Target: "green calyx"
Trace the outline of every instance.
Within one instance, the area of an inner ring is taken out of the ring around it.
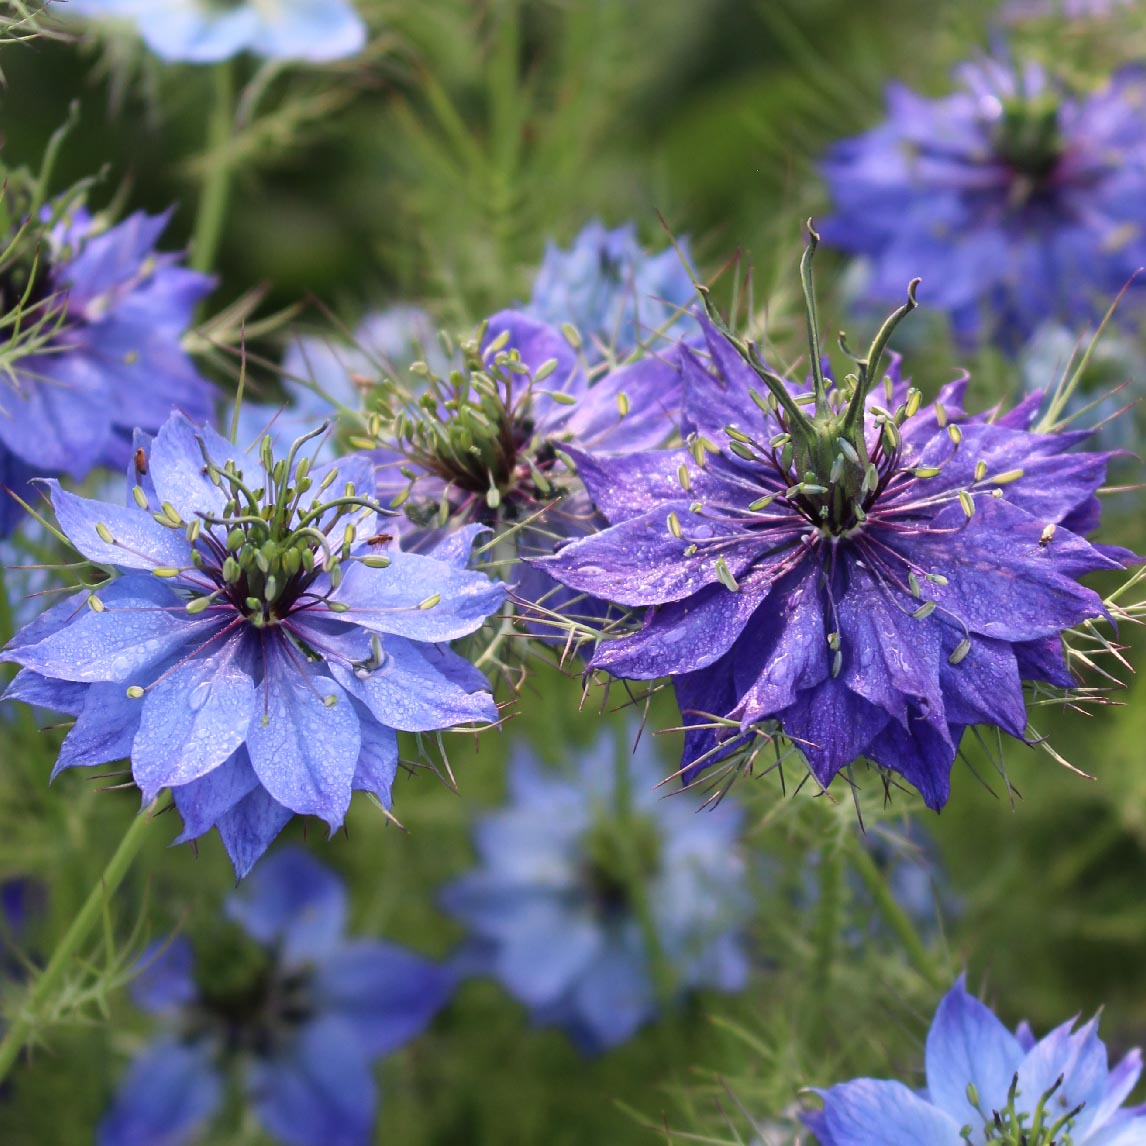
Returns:
[[[1017,1109],[1020,1096],[1017,1073],[1012,1077],[1005,1108],[984,1115],[984,1146],[1072,1146],[1071,1128],[1083,1105],[1067,1108],[1063,1096],[1059,1094],[1064,1081],[1063,1074],[1043,1093],[1031,1113]],[[977,1091],[973,1084],[968,1084],[967,1098],[976,1109],[982,1110]],[[968,1142],[972,1142],[973,1128],[965,1125],[961,1131],[961,1137]]]
[[[821,340],[812,268],[819,237],[808,220],[809,239],[800,268],[804,298],[812,382],[811,392],[797,393],[764,363],[754,342],[737,337],[723,320],[702,288],[702,293],[710,319],[763,382],[767,393],[751,395],[764,413],[776,417],[784,431],[764,443],[733,427],[727,427],[730,452],[744,460],[764,462],[780,469],[788,486],[786,496],[818,528],[835,537],[860,526],[885,477],[894,467],[900,445],[899,427],[918,410],[920,393],[909,389],[907,401],[893,411],[873,405],[869,408],[880,435],[872,449],[867,437],[868,399],[882,377],[881,363],[889,341],[899,322],[917,306],[915,295],[918,278],[909,283],[906,301],[885,320],[864,356],[852,355],[841,333],[839,344],[855,365],[840,383],[828,384],[821,360]],[[889,402],[892,391],[889,380],[885,387]]]
[[[1002,116],[996,130],[994,145],[997,156],[1008,164],[1022,180],[1021,196],[1028,199],[1052,172],[1063,151],[1063,142],[1059,125],[1059,101],[1053,93],[1045,92],[1035,96],[1017,95],[1004,101]]]
[[[625,817],[603,815],[591,826],[585,840],[586,872],[595,906],[601,915],[611,915],[631,908],[635,898],[633,888],[634,880],[645,884],[656,876],[660,868],[661,842],[655,821],[650,817],[638,814]]]

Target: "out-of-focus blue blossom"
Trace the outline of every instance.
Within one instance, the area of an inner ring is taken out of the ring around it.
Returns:
[[[735,842],[743,817],[731,801],[698,812],[697,801],[655,788],[665,777],[651,748],[642,747],[634,754],[606,737],[580,755],[575,768],[564,774],[548,773],[525,751],[519,751],[509,766],[511,805],[479,821],[474,836],[482,866],[449,885],[442,896],[446,909],[469,926],[477,940],[474,962],[528,1006],[536,1023],[561,1025],[581,1047],[593,1052],[622,1042],[659,1011],[656,964],[662,962],[674,996],[702,985],[732,992],[743,987],[749,971],[740,933],[749,909],[744,863]],[[660,953],[650,952],[640,916],[643,901]]]
[[[1111,1070],[1104,1045],[1097,1035],[1097,1017],[1077,1029],[1070,1019],[1037,1042],[1025,1023],[1012,1035],[986,1006],[967,993],[962,977],[939,1004],[926,1043],[926,1088],[919,1092],[893,1080],[857,1079],[820,1091],[824,1110],[803,1116],[822,1146],[1042,1146],[1139,1146],[1146,1141],[1146,1107],[1122,1107],[1141,1074],[1141,1053],[1135,1048]]]
[[[897,84],[887,90],[889,119],[869,133],[835,144],[823,166],[837,213],[822,228],[825,241],[868,259],[870,297],[886,302],[900,297],[905,281],[921,276],[927,303],[948,313],[958,336],[971,342],[982,332],[1013,350],[1044,320],[1087,318],[1100,313],[1146,259],[1146,138],[1140,128],[1146,100],[1146,72],[1124,69],[1099,90],[1074,97],[1058,89],[1035,64],[1020,68],[988,60],[962,66],[957,73],[961,89],[946,98],[930,101]]]
[[[364,48],[367,28],[349,0],[68,0],[65,8],[73,14],[94,19],[119,18],[131,21],[149,48],[164,60],[203,63],[220,61],[246,51],[272,59],[295,59],[318,64],[352,55]]]
[[[1017,23],[1034,19],[1062,17],[1068,20],[1100,19],[1133,5],[1137,0],[1010,0],[1003,7],[1003,19]]]
[[[0,482],[29,499],[29,478],[63,474],[79,480],[98,464],[122,469],[131,455],[132,428],[156,431],[175,408],[200,421],[211,417],[214,388],[198,374],[180,344],[199,300],[211,289],[211,279],[178,265],[182,256],[154,249],[169,215],[152,216],[139,212],[103,231],[86,210],[76,207],[39,234],[33,223],[0,261]],[[0,534],[10,532],[26,515],[6,493],[0,500]]]
[[[516,553],[537,556],[551,552],[557,540],[592,532],[601,523],[562,454],[572,447],[614,453],[656,447],[669,438],[679,414],[680,386],[676,347],[615,369],[590,367],[559,330],[521,312],[503,311],[488,320],[485,337],[462,373],[448,380],[434,375],[405,399],[400,411],[401,430],[373,454],[381,503],[402,510],[411,547],[436,538],[442,526],[483,523],[500,532],[511,527]],[[520,565],[512,573],[518,595],[557,611],[584,594],[563,592],[546,573]],[[600,603],[581,600],[574,606],[580,614],[594,614]]]
[[[461,363],[446,356],[438,341],[432,317],[418,306],[397,305],[369,315],[356,327],[351,345],[311,336],[292,340],[283,361],[285,404],[242,402],[236,440],[242,446],[258,440],[266,433],[277,443],[288,443],[314,430],[326,419],[337,418],[340,412],[361,413],[365,397],[381,376],[405,376],[411,364],[423,361],[436,376],[444,377]],[[321,455],[324,461],[336,457],[337,435],[333,433],[325,442]]]
[[[810,384],[783,380],[761,364],[751,368],[730,338],[708,325],[708,358],[683,350],[683,437],[694,447],[599,458],[571,450],[593,502],[611,524],[602,532],[573,542],[536,564],[568,587],[644,612],[640,632],[599,643],[589,665],[627,679],[672,678],[687,723],[684,762],[688,779],[727,753],[757,726],[778,727],[801,750],[821,786],[861,756],[907,779],[935,810],[948,800],[950,768],[967,724],[990,723],[1020,740],[1028,737],[1023,680],[1071,686],[1060,636],[1065,629],[1106,612],[1100,597],[1076,579],[1089,570],[1120,568],[1134,556],[1083,539],[1097,525],[1108,454],[1066,452],[1087,434],[1031,432],[1040,401],[1035,395],[1007,414],[967,416],[962,407],[966,378],[944,386],[931,406],[900,374],[898,359],[876,377],[877,348],[850,381],[834,382],[823,364]]]
[[[1140,449],[1143,414],[1135,404],[1140,399],[1146,379],[1146,358],[1133,339],[1120,331],[1108,328],[1091,349],[1091,335],[1087,332],[1080,333],[1057,323],[1046,323],[1039,327],[1024,346],[1019,359],[1024,392],[1050,391],[1077,366],[1089,348],[1090,356],[1079,385],[1070,395],[1060,417],[1073,419],[1069,424],[1072,429],[1095,427],[1095,443],[1105,450],[1134,452]]]
[[[276,462],[268,440],[248,457],[210,430],[175,414],[152,442],[141,435],[126,505],[85,500],[47,482],[59,526],[83,556],[117,575],[54,606],[14,638],[4,657],[23,665],[6,696],[76,716],[54,770],[128,759],[145,802],[170,787],[189,840],[217,827],[238,874],[245,874],[294,813],[318,816],[337,829],[357,788],[371,791],[387,806],[398,757],[396,730],[423,731],[497,718],[485,678],[444,643],[474,631],[504,601],[504,587],[465,567],[478,526],[451,536],[431,556],[401,553],[366,495],[374,482],[368,461],[356,457],[313,468],[302,441]]]
[[[388,942],[344,937],[349,906],[343,882],[299,848],[277,851],[225,905],[231,927],[197,936],[195,944],[183,937],[150,948],[131,992],[138,1007],[160,1018],[163,1031],[136,1056],[97,1132],[97,1146],[181,1146],[202,1136],[222,1105],[228,1077],[236,1077],[261,1126],[274,1140],[293,1146],[361,1146],[371,1140],[378,1104],[372,1064],[420,1034],[451,995],[455,978],[450,970]]]
[[[653,350],[697,333],[695,322],[688,312],[697,299],[690,268],[681,260],[688,257],[688,239],[679,241],[680,253],[671,246],[653,255],[639,245],[633,223],[610,230],[597,220],[583,228],[567,251],[549,242],[525,313],[556,327],[567,323],[578,329],[591,363],[606,357],[622,361],[642,345]]]

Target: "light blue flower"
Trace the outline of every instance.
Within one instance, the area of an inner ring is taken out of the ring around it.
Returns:
[[[607,736],[580,754],[573,772],[563,775],[546,773],[526,751],[518,751],[510,766],[511,805],[479,821],[474,835],[482,866],[448,885],[442,899],[447,910],[468,925],[476,939],[473,958],[478,969],[493,975],[530,1009],[536,1023],[560,1025],[583,1049],[598,1050],[623,1042],[660,1010],[653,963],[662,961],[674,996],[701,985],[732,992],[743,987],[749,971],[740,931],[749,910],[744,865],[735,843],[743,816],[729,800],[710,811],[699,811],[690,794],[667,795],[656,787],[665,777],[652,750],[643,746],[631,757]],[[645,900],[660,955],[649,952],[637,899]],[[623,796],[617,786],[619,763],[627,777]]]
[[[400,553],[364,491],[373,488],[372,467],[360,457],[314,467],[301,441],[277,461],[266,438],[256,456],[246,456],[212,431],[174,415],[152,442],[140,437],[133,483],[124,505],[85,500],[47,482],[60,528],[83,556],[115,576],[56,605],[13,638],[4,657],[24,666],[5,695],[76,716],[55,770],[128,759],[145,802],[170,787],[188,840],[217,827],[239,876],[246,873],[293,814],[318,815],[334,830],[341,824],[354,789],[370,790],[386,805],[397,764],[396,730],[425,731],[498,718],[484,676],[444,644],[476,630],[504,601],[505,587],[465,567],[478,527],[459,531],[428,556]]]
[[[1142,1072],[1141,1052],[1135,1048],[1111,1070],[1105,1046],[1097,1036],[1097,1018],[1075,1029],[1076,1020],[1068,1020],[1037,1042],[1025,1023],[1012,1035],[986,1006],[968,994],[962,977],[938,1006],[926,1043],[926,1088],[919,1093],[898,1082],[861,1078],[820,1091],[824,1109],[803,1116],[822,1146],[1091,1146],[1142,1146],[1146,1141],[1146,1107],[1122,1107]]]
[[[206,63],[224,60],[245,51],[273,59],[293,59],[319,63],[350,56],[361,50],[366,42],[366,27],[349,0],[69,0],[67,7],[72,14],[98,19],[109,17],[130,19],[150,49],[165,60]]]
[[[342,881],[300,849],[283,849],[269,859],[226,904],[225,917],[238,927],[196,936],[194,944],[183,936],[148,949],[131,993],[137,1006],[161,1018],[164,1030],[136,1056],[97,1132],[97,1146],[181,1146],[200,1137],[222,1107],[228,1072],[239,1068],[242,1091],[264,1129],[274,1140],[293,1146],[361,1146],[369,1141],[379,1105],[371,1065],[418,1035],[450,996],[455,982],[451,971],[400,947],[376,940],[344,938],[349,905]]]
[[[675,340],[697,335],[697,328],[688,312],[697,297],[688,265],[673,246],[651,255],[638,243],[633,223],[610,230],[598,221],[592,221],[583,228],[567,251],[549,242],[525,313],[557,327],[567,323],[578,329],[591,362],[606,357],[624,359],[640,346],[662,348]],[[688,241],[680,240],[681,253],[688,259]]]

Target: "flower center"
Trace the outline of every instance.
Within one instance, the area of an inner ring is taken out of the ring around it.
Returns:
[[[188,613],[199,614],[220,600],[227,601],[255,627],[278,625],[297,607],[322,604],[334,611],[344,611],[346,606],[329,598],[342,582],[342,565],[351,559],[358,532],[354,518],[378,508],[374,501],[358,494],[351,481],[338,490],[339,470],[330,467],[315,488],[309,456],[293,462],[304,443],[325,433],[326,425],[294,442],[287,456],[275,461],[269,436],[260,445],[261,472],[252,480],[230,458],[221,466],[210,458],[201,440],[206,477],[228,496],[220,516],[202,512],[188,524],[168,502],[162,505],[154,520],[170,528],[183,529],[192,545],[192,565],[209,580],[203,591],[195,594],[186,606]],[[390,563],[381,553],[352,558],[376,569]],[[158,568],[153,571],[158,577],[177,577],[190,571],[173,568]],[[148,508],[144,491],[137,485],[132,493],[141,508]],[[316,584],[325,572],[327,588],[320,593]],[[323,499],[328,490],[335,496]]]
[[[660,867],[661,842],[656,823],[650,816],[633,815],[623,819],[611,816],[602,816],[592,825],[585,839],[585,874],[595,912],[602,918],[610,918],[627,913],[633,908],[633,886],[643,885],[656,876]]]
[[[196,982],[199,994],[188,1020],[191,1035],[212,1034],[219,1038],[226,1054],[248,1053],[263,1056],[271,1056],[314,1011],[311,971],[305,968],[290,970],[282,967],[276,953],[262,949],[237,927],[227,927],[213,933],[196,947]]]
[[[1018,1110],[1017,1103],[1020,1096],[1017,1072],[1013,1077],[1008,1092],[1007,1105],[1001,1110],[993,1111],[984,1121],[985,1146],[1072,1146],[1071,1127],[1082,1108],[1082,1104],[1069,1109],[1065,1095],[1060,1093],[1064,1079],[1062,1075],[1042,1094],[1032,1112]],[[976,1089],[973,1084],[968,1086],[967,1095],[973,1106],[981,1110]],[[961,1132],[961,1138],[971,1142],[972,1127],[966,1125]]]
[[[1063,142],[1059,128],[1059,102],[1051,93],[1031,97],[1019,96],[1006,101],[996,132],[994,144],[996,154],[1016,173],[1015,192],[1024,202],[1045,187],[1063,152]]]

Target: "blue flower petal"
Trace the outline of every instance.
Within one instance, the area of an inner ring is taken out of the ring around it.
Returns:
[[[819,1092],[825,1103],[824,1111],[814,1118],[814,1128],[822,1146],[966,1146],[960,1135],[960,1124],[898,1082],[859,1079]]]
[[[210,1048],[203,1044],[186,1044],[172,1037],[164,1037],[151,1044],[135,1059],[121,1084],[111,1107],[100,1123],[96,1136],[98,1146],[179,1146],[190,1141],[210,1120],[222,1105],[223,1085],[212,1065]]]
[[[174,1013],[197,998],[198,988],[194,976],[194,954],[190,941],[182,935],[155,941],[145,947],[136,963],[137,973],[130,986],[131,1000],[141,1009],[154,1014]]]
[[[218,819],[216,826],[238,878],[243,879],[292,817],[292,810],[277,803],[261,784],[255,786],[249,793]]]

